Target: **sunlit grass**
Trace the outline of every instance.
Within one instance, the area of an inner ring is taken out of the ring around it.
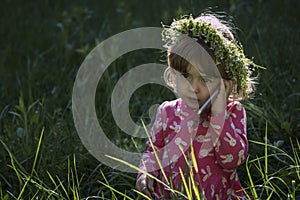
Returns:
[[[264,152],[262,156],[250,159],[249,155],[244,166],[246,167],[248,179],[242,179],[250,184],[244,188],[251,197],[255,199],[265,199],[282,198],[294,200],[298,198],[297,194],[300,189],[300,171],[299,164],[300,146],[297,139],[297,146],[292,145],[293,156],[281,149],[266,142],[251,141],[249,142],[260,146]],[[21,199],[28,198],[33,199],[38,196],[47,199],[55,198],[64,199],[82,199],[80,192],[83,177],[79,177],[77,172],[78,168],[75,155],[73,156],[72,160],[67,159],[67,180],[63,180],[57,175],[51,175],[48,170],[46,173],[52,184],[47,184],[38,177],[42,174],[37,174],[36,170],[38,157],[43,144],[43,140],[44,128],[41,132],[30,172],[27,172],[19,161],[13,155],[5,143],[1,139],[1,143],[10,157],[10,162],[9,166],[14,172],[19,181],[19,193],[13,195],[9,192],[4,195],[2,189],[0,192],[2,199],[8,198],[9,195],[17,199]],[[184,194],[178,191],[173,190],[168,183],[162,182],[147,172],[142,170],[131,164],[116,158],[107,156],[113,159],[123,163],[134,169],[150,176],[177,194],[184,196],[188,199],[192,199],[194,194],[197,200],[203,199],[203,194],[197,188],[193,180],[194,175],[193,172],[194,166],[197,166],[196,160],[192,158],[193,164],[189,164],[189,176],[184,175],[183,171],[179,171],[182,178],[184,189]],[[121,191],[111,184],[102,170],[100,168],[99,174],[103,179],[97,181],[111,193],[106,195],[102,190],[98,196],[89,196],[86,198],[111,199],[120,199],[120,195],[124,199],[132,200],[136,197],[128,195],[126,191]],[[286,165],[276,171],[270,165],[270,160],[279,160],[277,159],[285,160]],[[127,184],[128,189],[137,194],[143,196],[143,194],[135,190],[133,185]],[[187,156],[184,154],[186,161],[188,163]],[[266,129],[266,136],[267,136],[267,127]]]

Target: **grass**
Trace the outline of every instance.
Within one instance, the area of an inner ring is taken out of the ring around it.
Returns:
[[[255,98],[243,102],[246,108],[248,117],[248,131],[250,150],[247,162],[239,169],[239,176],[245,189],[256,199],[298,199],[300,195],[299,145],[300,131],[299,101],[300,97],[299,68],[299,17],[298,13],[299,1],[257,1],[249,2],[240,0],[222,1],[174,1],[170,2],[134,1],[129,2],[121,1],[86,1],[76,0],[71,2],[43,0],[23,3],[19,0],[4,1],[0,9],[1,17],[0,41],[1,46],[0,57],[0,199],[136,199],[138,194],[134,189],[136,174],[127,174],[105,166],[90,155],[81,142],[75,130],[71,109],[72,89],[77,70],[88,52],[106,38],[122,31],[137,27],[150,26],[160,26],[160,22],[170,23],[173,17],[191,12],[195,14],[210,6],[216,11],[224,11],[232,15],[236,24],[240,28],[237,32],[248,56],[254,58],[256,62],[268,68],[261,72]],[[110,139],[122,148],[141,152],[145,148],[144,139],[130,137],[116,126],[110,111],[110,98],[112,90],[118,79],[133,66],[150,62],[164,62],[156,50],[143,50],[136,52],[130,52],[113,62],[98,85],[96,99],[102,99],[96,105],[99,122]],[[147,85],[137,90],[130,100],[130,112],[135,121],[150,121],[146,111],[152,105],[174,97],[170,91],[155,85]],[[189,191],[189,182],[185,183]]]
[[[300,160],[300,144],[297,139],[297,147],[292,146],[293,156],[275,146],[268,144],[267,135],[267,125],[266,128],[266,138],[265,142],[251,141],[249,142],[263,147],[265,153],[260,157],[252,158],[248,157],[245,166],[248,178],[243,180],[249,182],[247,187],[244,188],[250,196],[256,199],[298,199],[297,193],[300,189],[300,170],[299,166]],[[8,191],[4,196],[2,189],[0,191],[1,199],[7,199],[11,198],[18,199],[32,199],[39,197],[42,199],[82,199],[80,193],[84,179],[84,176],[79,176],[77,170],[76,157],[74,154],[72,160],[69,158],[67,162],[67,173],[66,171],[67,180],[63,181],[58,175],[51,175],[49,171],[43,172],[46,173],[51,184],[47,185],[40,177],[40,174],[36,170],[36,166],[42,144],[44,129],[42,129],[30,172],[28,172],[14,156],[7,145],[1,139],[0,141],[10,158],[10,164],[7,166],[12,169],[18,180],[19,192],[16,196]],[[135,198],[137,194],[144,195],[135,190],[132,184],[128,183],[125,185],[131,189],[131,196],[126,193],[129,191],[119,191],[119,189],[110,183],[117,180],[118,175],[114,175],[113,180],[109,181],[103,171],[99,168],[98,173],[104,180],[96,180],[102,185],[106,191],[109,191],[109,196],[102,190],[98,196],[89,196],[85,198],[112,199],[117,199],[121,198],[130,200]],[[196,199],[202,199],[202,194],[197,190],[193,180],[193,171],[190,167],[190,175],[186,178],[181,170],[180,172],[185,190],[185,195],[180,192],[174,191],[188,199],[192,199],[193,192],[195,192]],[[283,167],[279,170],[275,169],[269,165],[270,160],[275,160],[283,163]],[[116,158],[110,158],[126,164],[134,169],[146,173],[130,164]],[[197,166],[195,158],[193,160],[193,166]],[[172,192],[172,187],[168,183],[165,187],[169,187]],[[133,177],[127,176],[128,180]],[[259,184],[254,182],[255,179]],[[271,155],[268,151],[272,151]]]

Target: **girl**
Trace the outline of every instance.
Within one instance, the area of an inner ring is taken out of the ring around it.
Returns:
[[[169,26],[165,26],[162,34],[168,50],[168,66],[164,75],[166,83],[173,88],[179,99],[162,103],[159,107],[156,115],[156,119],[150,133],[150,139],[147,143],[148,148],[143,155],[135,188],[146,195],[155,199],[177,199],[189,197],[196,199],[247,199],[239,180],[236,170],[245,160],[248,152],[248,145],[246,133],[246,115],[244,107],[238,100],[245,99],[252,90],[251,66],[258,67],[250,60],[246,58],[241,47],[235,39],[229,27],[214,15],[208,14],[203,14],[195,19],[191,16],[176,20]]]

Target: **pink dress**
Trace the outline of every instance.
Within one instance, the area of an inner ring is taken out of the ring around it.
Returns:
[[[160,105],[157,111],[156,118],[150,134],[156,154],[153,153],[153,149],[150,141],[147,141],[148,148],[144,153],[141,161],[140,168],[150,173],[164,182],[164,185],[158,182],[154,184],[156,198],[171,199],[172,196],[179,198],[179,194],[171,192],[170,188],[184,193],[185,190],[180,171],[181,170],[186,178],[187,184],[189,185],[188,178],[192,176],[199,192],[208,200],[235,199],[246,199],[236,172],[237,167],[245,161],[248,149],[248,143],[246,133],[246,115],[245,110],[241,103],[237,101],[228,101],[225,112],[214,116],[208,115],[205,119],[200,122],[196,112],[187,106],[182,99],[177,99],[173,101],[167,101]],[[192,160],[191,149],[193,149],[197,166]],[[195,189],[192,194],[195,198]],[[161,169],[165,171],[165,177]]]

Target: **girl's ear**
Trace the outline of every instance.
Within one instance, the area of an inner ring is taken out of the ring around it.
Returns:
[[[175,82],[176,74],[174,69],[170,67],[167,67],[164,73],[164,79],[167,85],[173,88],[173,90],[175,86]]]

